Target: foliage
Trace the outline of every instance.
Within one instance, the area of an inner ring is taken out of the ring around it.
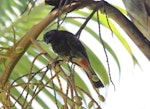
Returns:
[[[89,85],[84,72],[79,68],[75,66],[70,63],[62,63],[54,64],[53,61],[56,56],[50,48],[50,46],[42,42],[42,38],[44,33],[50,29],[57,28],[58,24],[58,20],[63,22],[59,29],[65,29],[69,31],[71,29],[64,26],[71,23],[73,27],[78,27],[77,31],[78,31],[91,12],[88,8],[88,11],[80,10],[75,11],[69,14],[64,14],[58,19],[53,21],[40,35],[36,41],[31,41],[28,49],[23,48],[17,45],[24,38],[24,34],[28,32],[28,31],[45,17],[50,11],[50,7],[46,6],[42,3],[36,4],[35,6],[35,1],[30,0],[30,2],[26,0],[17,1],[15,0],[2,0],[0,6],[0,11],[2,16],[0,18],[1,22],[0,23],[1,28],[0,33],[0,65],[1,63],[0,70],[1,75],[6,70],[7,66],[10,62],[12,60],[11,56],[14,52],[18,54],[24,53],[19,60],[15,63],[14,68],[4,89],[1,89],[1,93],[0,98],[1,102],[5,108],[8,107],[19,108],[17,107],[26,108],[33,107],[38,104],[44,108],[49,108],[50,106],[48,102],[44,101],[43,97],[48,97],[48,99],[55,103],[57,107],[66,109],[66,107],[74,107],[79,108],[96,107],[100,109],[100,101],[104,101],[104,97],[100,93],[100,91]],[[102,62],[100,57],[93,53],[89,46],[85,44],[89,57],[93,59],[90,60],[94,69],[103,81],[106,86],[110,83],[109,65],[108,61],[108,68],[104,66]],[[100,23],[105,27],[111,30],[117,37],[132,57],[135,64],[138,63],[131,50],[128,44],[111,21],[107,17],[105,14],[98,12]],[[86,26],[84,30],[93,36],[104,48],[115,60],[120,72],[120,64],[116,54],[107,42],[103,41],[99,36],[93,29],[92,27]],[[96,12],[90,20],[97,23],[97,17]],[[99,96],[95,99],[93,93]],[[70,18],[66,16],[78,16]],[[32,9],[27,6],[33,5]],[[22,12],[28,7],[25,13]],[[47,57],[47,53],[49,54]],[[110,58],[106,56],[108,59]],[[25,53],[22,52],[25,51]]]

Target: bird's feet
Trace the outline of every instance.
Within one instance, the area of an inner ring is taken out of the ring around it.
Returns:
[[[70,56],[68,60],[69,63],[69,61],[73,63],[72,58],[73,60],[74,56]]]
[[[57,65],[55,64],[60,65],[62,64],[64,60],[60,60],[58,56],[54,59],[54,60],[52,64],[55,66]]]

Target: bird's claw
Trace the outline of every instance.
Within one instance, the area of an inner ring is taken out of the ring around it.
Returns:
[[[63,63],[63,60],[58,60],[59,57],[56,57],[53,62],[52,65],[53,63],[55,67],[57,65],[55,64],[60,65]]]
[[[68,60],[68,61],[72,62],[72,60],[74,57],[75,56],[70,56]]]

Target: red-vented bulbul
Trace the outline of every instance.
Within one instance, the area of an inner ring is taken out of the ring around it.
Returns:
[[[44,35],[43,39],[44,37],[44,42],[49,43],[51,43],[53,51],[59,55],[62,59],[65,58],[63,59],[67,58],[68,60],[71,59],[70,61],[78,65],[83,68],[83,69],[87,74],[89,78],[92,83],[96,88],[103,87],[105,86],[103,84],[96,74],[92,68],[90,64],[88,56],[86,52],[86,50],[80,41],[75,35],[67,31],[61,30],[52,30],[48,32]]]

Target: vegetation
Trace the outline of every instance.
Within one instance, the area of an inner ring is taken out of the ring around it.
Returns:
[[[70,108],[74,109],[87,108],[96,108],[101,109],[101,106],[99,102],[103,102],[105,99],[101,94],[99,90],[91,86],[87,80],[83,77],[85,73],[78,67],[71,63],[61,63],[55,64],[56,54],[51,50],[49,45],[46,45],[43,41],[43,34],[49,30],[57,28],[67,30],[71,32],[71,28],[67,28],[66,25],[71,24],[73,28],[77,28],[76,32],[80,37],[80,33],[86,32],[91,35],[95,39],[102,45],[107,62],[107,67],[102,63],[101,58],[96,55],[91,49],[88,44],[84,44],[86,47],[89,57],[91,58],[90,61],[94,69],[102,80],[105,85],[112,83],[109,65],[109,60],[108,53],[114,58],[120,72],[120,64],[118,58],[116,54],[108,43],[103,40],[101,36],[101,25],[110,30],[119,40],[132,57],[134,64],[138,64],[137,60],[132,52],[129,45],[115,26],[111,19],[115,20],[120,26],[131,38],[137,45],[149,60],[150,58],[150,43],[136,27],[133,23],[126,18],[127,12],[120,7],[114,6],[102,0],[98,2],[91,1],[82,3],[78,2],[67,5],[59,9],[55,10],[50,13],[52,6],[46,6],[43,2],[36,0],[19,0],[21,1],[13,0],[1,0],[0,8],[0,12],[2,16],[0,16],[0,61],[0,101],[2,105],[1,108],[32,108],[35,104],[42,107],[46,109],[50,107],[46,100],[46,97],[50,99],[55,103],[57,108],[61,108],[65,109]],[[85,25],[91,21],[98,25],[96,31],[93,27]],[[81,8],[86,7],[86,9],[74,10],[75,7]],[[67,11],[72,9],[69,13]],[[97,98],[93,95],[95,94]],[[80,73],[83,72],[83,75]]]

